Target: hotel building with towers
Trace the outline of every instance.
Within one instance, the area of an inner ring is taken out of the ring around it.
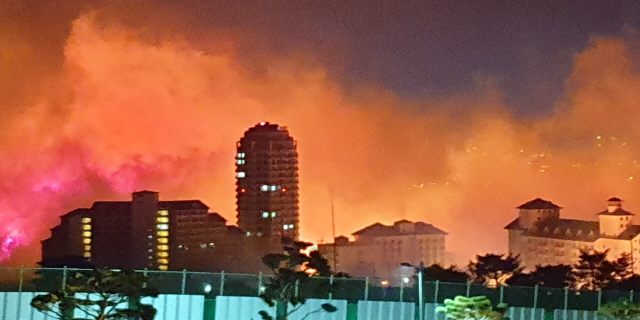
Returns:
[[[262,122],[247,130],[244,135],[237,143],[236,166],[236,182],[238,227],[244,231],[247,237],[265,237],[273,240],[285,237],[297,239],[299,235],[299,217],[298,156],[296,148],[296,141],[290,136],[286,127],[281,126],[267,122]]]
[[[561,207],[551,202],[538,198],[518,206],[518,217],[505,227],[508,232],[509,251],[520,256],[523,265],[528,269],[533,270],[537,266],[565,264],[572,265],[579,261],[580,251],[608,251],[607,259],[614,260],[624,253],[631,255],[634,273],[640,274],[640,225],[633,225],[633,218],[634,214],[622,209],[622,199],[614,197],[607,200],[608,204],[606,209],[597,213],[598,221],[590,221],[560,218]]]

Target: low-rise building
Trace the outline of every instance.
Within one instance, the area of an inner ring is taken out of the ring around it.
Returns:
[[[390,226],[376,223],[353,233],[356,241],[351,241],[345,236],[336,237],[334,243],[321,244],[317,247],[320,252],[338,272],[345,272],[355,277],[363,277],[367,276],[385,279],[397,278],[399,268],[401,263],[408,263],[417,265],[421,262],[427,265],[438,263],[444,263],[445,249],[445,237],[447,233],[429,224],[422,222],[413,222],[406,220],[400,220]]]
[[[600,251],[609,250],[608,258],[612,260],[616,259],[623,253],[631,253],[633,261],[633,269],[635,273],[640,273],[640,225],[633,225],[633,214],[622,209],[622,200],[616,197],[608,199],[608,208],[598,213],[598,221],[590,221],[560,218],[560,207],[551,202],[538,198],[523,204],[517,208],[519,212],[518,218],[514,220],[504,228],[508,230],[509,252],[520,255],[522,263],[527,269],[532,270],[539,265],[575,264],[579,260],[580,250],[590,251],[595,250]]]

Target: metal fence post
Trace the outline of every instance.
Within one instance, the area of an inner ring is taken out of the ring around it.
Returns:
[[[568,314],[568,289],[566,286],[564,289],[564,305],[563,316],[563,320],[567,320]]]
[[[503,303],[504,301],[504,286],[502,285],[500,285],[500,290],[499,303]]]
[[[471,282],[469,281],[467,281],[466,293],[466,297],[469,297],[470,296]]]
[[[334,277],[332,273],[330,276],[329,282],[330,280],[330,288],[328,298],[329,300],[333,299],[333,291]]]
[[[601,306],[602,300],[602,290],[599,289],[598,292],[598,301],[597,310],[599,311]]]
[[[400,302],[404,302],[404,283],[403,279],[401,279],[400,284]]]
[[[440,281],[438,280],[435,281],[434,298],[434,303],[437,304],[438,304],[438,300],[439,288]]]
[[[368,300],[369,288],[369,278],[368,275],[365,279],[365,288],[364,297],[364,301],[366,301]]]
[[[633,302],[634,298],[634,290],[630,290],[630,294],[629,301],[632,302]]]
[[[299,285],[300,283],[298,278],[295,283],[294,292],[294,296],[297,297],[298,297],[299,293]]]
[[[63,269],[62,287],[62,288],[60,289],[65,290],[67,282],[67,266],[64,266]]]
[[[221,296],[225,295],[224,294],[224,283],[225,277],[225,273],[224,269],[221,273],[221,278],[219,294]]]
[[[263,275],[262,271],[260,271],[258,277],[258,282],[257,295],[260,296],[262,292],[263,279]]]
[[[21,266],[19,272],[19,292],[22,292],[22,289],[24,281],[24,268],[25,267]]]
[[[534,288],[534,293],[533,308],[535,309],[537,308],[538,300],[539,290],[539,286],[536,284]]]
[[[183,269],[182,276],[181,293],[182,294],[184,295],[186,292],[186,282],[187,270],[185,269]]]
[[[145,279],[144,283],[142,285],[143,288],[147,288],[148,284],[148,270],[146,267],[143,271],[143,275]]]

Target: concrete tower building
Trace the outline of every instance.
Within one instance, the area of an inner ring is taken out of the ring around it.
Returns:
[[[296,142],[289,134],[287,128],[265,122],[263,122],[246,131],[244,135],[237,144],[236,166],[238,226],[245,231],[247,236],[278,238],[287,237],[297,239],[299,232],[298,224],[299,220],[298,157],[296,149]]]

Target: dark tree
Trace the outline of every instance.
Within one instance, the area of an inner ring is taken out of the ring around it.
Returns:
[[[563,288],[569,286],[570,282],[570,275],[572,267],[568,265],[554,265],[552,266],[537,266],[534,276],[537,280],[537,284],[540,286],[554,288]]]
[[[433,281],[438,280],[443,282],[452,283],[466,283],[470,276],[466,273],[457,269],[456,266],[452,265],[446,268],[438,264],[434,264],[424,269],[424,281]]]
[[[36,271],[36,277],[32,282],[36,290],[49,292],[50,291],[61,289],[64,281],[64,268],[68,268],[66,278],[79,273],[90,275],[95,268],[93,264],[84,257],[75,255],[69,255],[57,259],[45,260],[37,263],[42,267]]]
[[[615,281],[622,281],[633,276],[633,256],[629,253],[623,252],[614,262],[613,260],[613,265],[615,276]]]
[[[633,275],[629,277],[618,281],[612,282],[607,285],[605,289],[608,290],[629,291],[633,290],[634,291],[640,291],[640,276],[636,275]]]
[[[506,284],[510,286],[515,286],[532,287],[538,285],[538,279],[537,279],[535,274],[533,273],[520,273],[514,275],[508,279],[506,280]]]
[[[495,287],[506,284],[506,280],[516,274],[520,273],[523,269],[520,265],[520,260],[518,255],[513,256],[512,254],[505,255],[487,254],[483,256],[477,255],[476,257],[476,261],[470,261],[468,268],[471,276],[471,280],[475,282],[480,283],[488,287]]]
[[[147,279],[143,274],[132,272],[121,272],[104,269],[102,270],[94,270],[88,275],[84,273],[75,273],[73,277],[70,277],[65,288],[34,297],[31,302],[31,306],[38,311],[56,319],[65,320],[72,319],[74,310],[79,310],[86,314],[86,319],[103,320],[107,319],[116,320],[153,320],[156,311],[153,306],[139,303],[142,297],[157,297],[158,291],[146,287]]]
[[[331,271],[326,260],[317,252],[307,255],[301,252],[312,244],[308,243],[296,241],[285,237],[282,241],[284,253],[276,253],[268,254],[263,257],[263,263],[273,271],[274,276],[268,280],[261,298],[271,307],[276,307],[276,320],[286,320],[291,314],[299,309],[305,301],[305,298],[298,295],[296,288],[306,286],[314,275],[322,273],[331,275]],[[336,312],[336,307],[330,304],[323,304],[321,308],[312,312]],[[269,315],[266,311],[261,311],[260,316],[265,320],[273,320],[273,317]],[[293,308],[289,309],[290,304]]]
[[[570,276],[571,289],[579,290],[596,290],[605,288],[610,283],[616,279],[616,264],[607,260],[606,257],[609,250],[608,249],[602,252],[595,251],[589,252],[582,250],[577,264],[573,266]]]

